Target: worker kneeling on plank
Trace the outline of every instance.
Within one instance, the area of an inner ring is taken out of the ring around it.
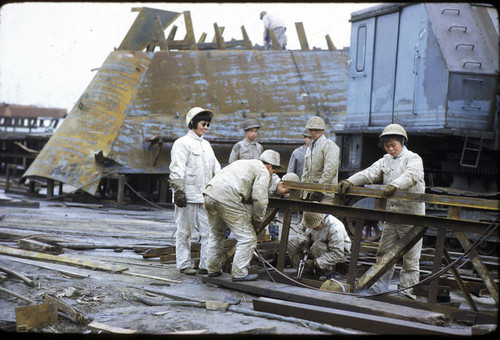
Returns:
[[[204,201],[210,228],[210,232],[208,244],[208,276],[214,277],[222,274],[221,270],[224,248],[225,226],[228,225],[237,242],[232,267],[231,275],[233,281],[252,281],[257,279],[258,274],[248,274],[248,268],[257,244],[257,237],[256,230],[259,229],[264,218],[268,203],[268,191],[271,184],[271,175],[277,172],[281,167],[279,153],[273,150],[266,150],[261,154],[259,159],[244,160],[238,160],[223,168],[207,185],[204,192]]]
[[[339,191],[345,194],[350,186],[361,186],[365,184],[375,183],[382,181],[385,186],[383,194],[387,197],[391,196],[398,190],[416,193],[425,193],[423,162],[419,155],[406,148],[408,137],[405,129],[400,124],[389,124],[379,136],[379,145],[387,152],[384,156],[369,167],[353,175],[339,183]],[[399,276],[401,288],[409,287],[419,282],[419,262],[422,245],[422,238],[403,256],[403,265]],[[391,249],[414,225],[398,224],[385,221],[381,223],[383,228],[377,254],[377,260]],[[401,200],[387,199],[386,211],[425,215],[425,203],[420,203]],[[394,266],[370,287],[378,293],[389,291],[389,284],[394,272]],[[402,292],[410,298],[415,298],[411,288]]]
[[[187,134],[174,142],[171,151],[170,178],[169,182],[174,192],[174,198],[175,208],[174,215],[176,226],[176,265],[180,272],[189,275],[194,275],[198,272],[193,268],[191,257],[191,236],[193,227],[199,230],[201,241],[199,274],[207,274],[207,244],[209,232],[208,222],[203,203],[203,191],[206,185],[221,168],[219,163],[210,144],[203,137],[209,127],[214,114],[211,110],[195,107],[186,114],[186,123],[189,130]]]
[[[334,272],[335,264],[345,261],[350,252],[351,246],[351,242],[343,223],[333,216],[322,213],[304,212],[302,222],[298,227],[298,232],[296,237],[290,239],[288,245],[288,253],[294,268],[299,268],[300,261],[304,259],[304,254],[307,254],[303,273],[310,273],[314,271],[321,276],[331,276]]]

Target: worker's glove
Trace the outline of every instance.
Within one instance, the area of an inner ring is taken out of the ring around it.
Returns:
[[[346,193],[347,191],[353,184],[347,180],[342,180],[342,181],[338,183],[338,191],[341,193]]]
[[[315,267],[315,261],[311,259],[307,259],[305,262],[304,271],[306,273],[310,273],[314,271]]]
[[[397,189],[397,187],[393,185],[387,185],[384,190],[383,192],[383,196],[388,197],[392,196],[396,191]]]
[[[312,192],[310,195],[309,200],[311,201],[315,201],[319,202],[324,198],[324,194],[321,192]]]
[[[182,208],[187,206],[187,199],[186,195],[183,190],[179,190],[174,192],[174,202],[177,206]]]

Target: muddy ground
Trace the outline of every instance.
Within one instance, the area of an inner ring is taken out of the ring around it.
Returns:
[[[141,206],[118,207],[112,202],[104,204],[98,203],[87,204],[56,201],[10,194],[6,196],[2,193],[3,199],[26,200],[40,203],[39,208],[23,207],[0,207],[0,245],[18,249],[18,239],[28,237],[33,240],[44,238],[73,243],[93,243],[99,245],[116,245],[124,249],[102,249],[80,250],[64,248],[64,253],[57,256],[93,264],[97,261],[103,265],[129,269],[122,272],[112,272],[52,262],[28,259],[0,254],[0,266],[23,274],[35,282],[33,287],[9,274],[0,279],[0,286],[33,301],[32,305],[43,303],[45,293],[60,299],[85,315],[87,322],[81,325],[59,314],[58,322],[32,332],[50,333],[101,334],[110,331],[88,326],[90,322],[99,323],[107,327],[116,327],[112,332],[132,331],[142,334],[159,334],[176,332],[209,334],[262,333],[285,334],[332,334],[324,329],[318,329],[314,323],[292,319],[288,322],[270,317],[256,317],[241,312],[252,311],[252,299],[256,297],[202,282],[202,275],[190,276],[179,273],[174,263],[161,264],[159,258],[145,259],[131,248],[136,245],[175,245],[174,234],[175,230],[172,207],[161,208]],[[31,305],[18,298],[0,291],[0,325],[3,331],[16,332],[16,309]],[[231,307],[240,312],[206,309],[205,301],[229,301]],[[203,301],[195,306],[185,300]],[[134,276],[128,273],[142,274],[149,277]],[[78,278],[62,270],[84,277]],[[50,267],[42,269],[39,265]],[[175,281],[170,282],[158,278]]]

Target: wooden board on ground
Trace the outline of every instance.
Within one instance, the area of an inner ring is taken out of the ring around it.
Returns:
[[[403,306],[395,305],[383,302],[375,301],[346,294],[341,294],[287,285],[264,280],[260,280],[248,282],[233,282],[229,274],[223,274],[222,276],[216,277],[203,277],[202,282],[216,284],[224,287],[256,295],[261,296],[325,307],[340,309],[348,311],[363,313],[405,320],[417,321],[422,323],[442,326],[450,322],[449,318],[443,314]]]

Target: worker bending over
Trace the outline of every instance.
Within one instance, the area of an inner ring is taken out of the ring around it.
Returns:
[[[257,238],[256,229],[259,229],[264,218],[268,203],[268,193],[271,175],[281,169],[279,153],[273,150],[266,150],[261,154],[259,159],[245,160],[238,160],[223,168],[208,184],[204,192],[204,201],[210,227],[210,232],[208,246],[208,276],[214,277],[222,274],[221,270],[224,251],[225,226],[228,225],[237,242],[232,266],[231,275],[233,281],[252,281],[257,279],[257,274],[248,274],[248,268],[257,244]]]

